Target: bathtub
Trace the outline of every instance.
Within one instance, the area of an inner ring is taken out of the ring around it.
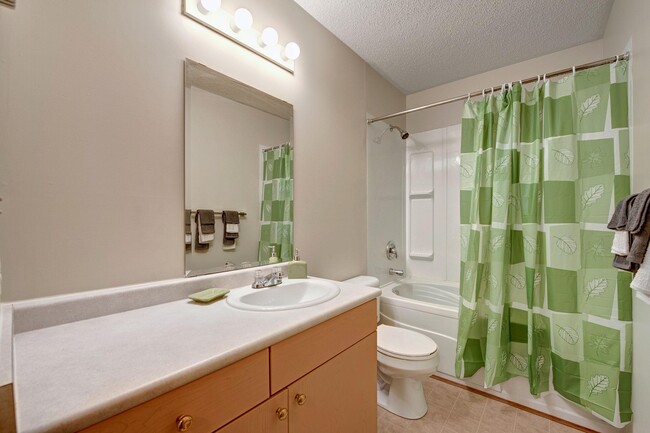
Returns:
[[[455,379],[455,358],[458,324],[459,284],[452,282],[431,282],[409,279],[404,279],[381,287],[382,293],[379,299],[380,315],[380,323],[410,329],[428,336],[437,342],[440,362],[437,370],[449,379],[481,390],[488,393],[561,418],[600,432],[617,433],[621,431],[606,423],[562,398],[558,393],[545,393],[537,399],[529,394],[527,378],[516,377],[487,389],[483,388],[483,369],[479,370],[474,376],[463,379]]]
[[[437,371],[453,376],[454,368],[458,322],[459,288],[458,283],[448,282],[429,282],[405,279],[383,286],[380,301],[380,323],[414,330],[428,336],[434,340],[438,346],[440,363]]]

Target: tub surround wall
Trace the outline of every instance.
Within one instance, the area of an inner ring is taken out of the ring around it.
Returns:
[[[284,40],[297,40],[303,49],[293,75],[181,15],[181,0],[131,2],[124,0],[107,2],[22,0],[15,9],[0,8],[0,166],[0,191],[1,203],[0,252],[3,268],[2,301],[12,301],[183,276],[183,261],[183,60],[188,57],[294,105],[296,241],[313,274],[339,279],[366,272],[366,209],[365,160],[366,112],[401,111],[405,100],[393,90],[391,95],[374,94],[374,89],[392,87],[373,75],[367,92],[367,64],[291,0],[268,1],[244,0],[237,5],[252,10],[259,27],[274,25]]]
[[[414,214],[413,206],[406,205],[406,241],[407,247],[406,264],[409,277],[426,281],[446,281],[459,282],[460,264],[460,227],[458,223],[460,219],[459,168],[456,158],[460,151],[460,125],[414,134],[407,140],[406,189],[406,197],[411,197],[410,201],[417,200],[429,200],[417,192],[411,185],[413,181],[422,178],[433,179],[432,215],[424,219]],[[432,230],[432,258],[412,256],[412,239],[418,239],[425,230]],[[426,167],[413,161],[419,156],[432,154],[432,164]]]
[[[399,133],[395,130],[391,132],[388,123],[382,122],[376,122],[368,126],[367,145],[368,231],[367,246],[368,274],[377,277],[382,285],[401,277],[389,274],[389,268],[404,270],[405,266],[407,253],[404,240],[404,174],[406,142],[400,138]],[[397,259],[389,260],[386,255],[386,245],[388,241],[393,241],[396,247],[398,255]]]

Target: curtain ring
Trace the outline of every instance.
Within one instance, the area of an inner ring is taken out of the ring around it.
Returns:
[[[576,71],[576,66],[573,66],[572,70],[573,68],[573,74],[575,77]]]
[[[545,81],[546,83],[547,77],[545,76],[547,76],[546,72],[543,76],[544,83]]]
[[[615,63],[616,65],[619,61],[619,59],[620,55],[616,55],[616,59]]]
[[[482,92],[482,97],[485,97],[485,90],[483,87]]]
[[[506,84],[504,84],[506,83],[502,84],[501,93],[502,95],[505,90]]]
[[[472,92],[468,93],[467,97],[467,101],[470,101],[471,97],[471,93]]]

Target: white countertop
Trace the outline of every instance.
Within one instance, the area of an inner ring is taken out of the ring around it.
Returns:
[[[201,377],[352,308],[379,296],[381,290],[336,282],[342,291],[336,298],[322,304],[300,309],[272,312],[255,312],[236,310],[222,300],[205,306],[185,299],[19,333],[14,336],[14,383],[18,432],[25,433],[74,431],[88,426]]]

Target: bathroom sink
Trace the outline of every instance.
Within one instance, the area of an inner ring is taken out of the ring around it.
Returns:
[[[332,299],[340,293],[340,288],[334,283],[327,281],[306,279],[285,280],[282,284],[273,287],[256,289],[249,288],[242,288],[231,291],[227,299],[228,304],[236,309],[259,311],[276,311],[303,308],[323,303]]]

